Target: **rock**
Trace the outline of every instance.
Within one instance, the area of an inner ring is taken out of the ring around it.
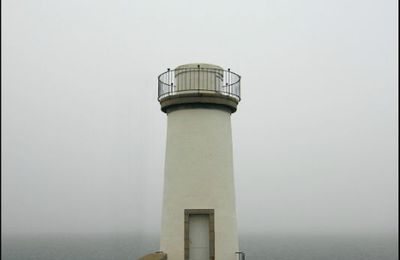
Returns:
[[[167,260],[167,254],[166,254],[162,252],[154,252],[156,253],[152,253],[142,257],[137,260]]]

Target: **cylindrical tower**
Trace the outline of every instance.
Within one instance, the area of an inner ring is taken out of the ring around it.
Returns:
[[[225,70],[218,66],[207,64],[186,64],[161,74],[158,79],[159,89],[158,97],[162,111],[168,115],[162,220],[161,241],[161,251],[165,252],[170,260],[236,260],[235,254],[238,250],[238,240],[236,216],[233,169],[231,123],[230,119],[231,113],[235,112],[240,99],[240,76],[229,70]]]

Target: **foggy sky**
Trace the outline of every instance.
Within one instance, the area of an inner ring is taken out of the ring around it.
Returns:
[[[285,1],[194,1],[172,0],[168,1],[38,0],[5,0],[2,4],[2,233],[63,232],[129,232],[158,233],[160,228],[164,157],[166,136],[166,115],[161,112],[157,99],[157,76],[167,69],[186,63],[203,62],[216,64],[242,75],[242,101],[232,119],[236,196],[239,232],[309,232],[314,233],[337,232],[396,232],[398,219],[397,132],[398,80],[397,1],[388,0],[382,1],[319,1],[315,0]]]

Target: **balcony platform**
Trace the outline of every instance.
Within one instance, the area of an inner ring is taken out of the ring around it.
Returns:
[[[168,70],[158,77],[158,99],[161,105],[161,110],[167,113],[172,109],[183,107],[213,107],[227,109],[232,113],[236,111],[240,98],[240,76],[230,71],[230,69],[225,70],[218,66],[207,64],[188,64],[180,66],[173,70]]]

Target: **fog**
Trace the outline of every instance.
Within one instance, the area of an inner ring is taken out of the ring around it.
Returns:
[[[164,157],[167,116],[161,112],[157,99],[157,76],[168,68],[187,63],[199,62],[214,63],[242,75],[242,100],[232,118],[236,197],[239,233],[392,233],[398,230],[398,97],[398,64],[397,1],[388,0],[322,1],[311,0],[291,1],[193,1],[173,0],[169,1],[37,0],[4,0],[2,8],[2,233],[58,233],[137,232],[141,234],[156,234],[160,231]]]

